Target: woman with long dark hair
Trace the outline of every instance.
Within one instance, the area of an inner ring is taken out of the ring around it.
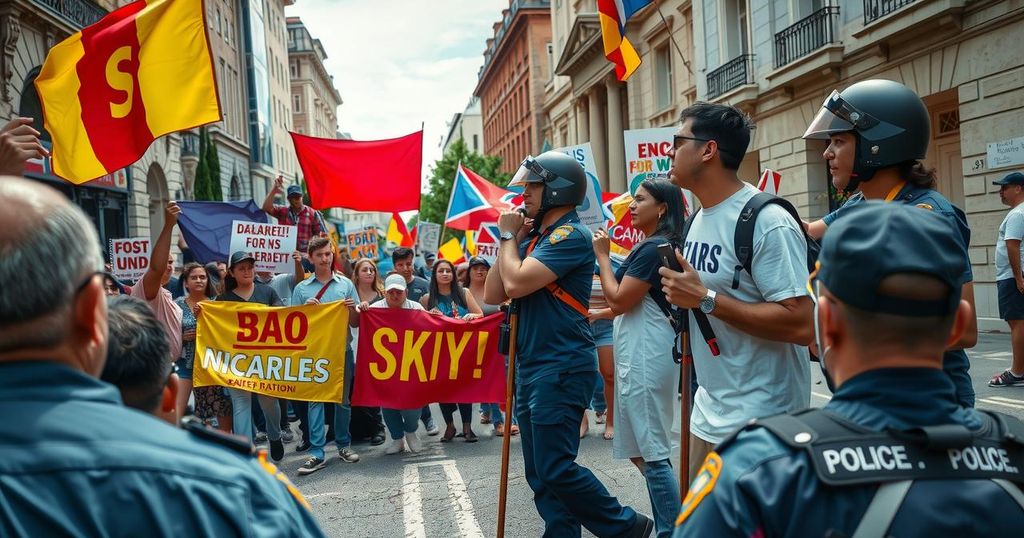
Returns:
[[[194,414],[198,418],[205,420],[217,417],[217,428],[228,432],[232,431],[232,410],[231,401],[224,392],[224,387],[212,386],[193,388],[193,375],[197,321],[195,313],[199,310],[199,302],[212,300],[217,294],[205,268],[198,263],[190,262],[182,269],[180,280],[183,285],[184,296],[177,299],[176,303],[182,311],[182,356],[177,360],[178,374],[180,381],[176,408],[185,411],[190,393],[194,392],[195,398]]]
[[[434,265],[428,294],[422,297],[420,301],[426,310],[436,314],[467,320],[472,320],[482,317],[482,310],[473,296],[456,280],[456,267],[449,260],[438,260]],[[449,442],[457,435],[454,423],[454,410],[458,408],[463,426],[463,434],[466,442],[476,442],[478,438],[471,428],[472,416],[472,403],[441,403],[440,406],[447,428],[440,442]]]
[[[616,315],[613,332],[616,376],[614,410],[616,426],[613,442],[613,458],[631,460],[645,477],[659,537],[670,533],[680,505],[679,486],[669,460],[672,448],[672,430],[679,376],[679,365],[675,363],[672,352],[676,334],[667,312],[670,306],[664,295],[658,270],[662,266],[656,247],[665,242],[681,249],[681,233],[685,219],[681,189],[665,180],[645,180],[637,189],[629,209],[633,227],[643,231],[648,238],[636,246],[616,272],[611,266],[609,237],[603,229],[593,234],[593,244],[600,270],[601,284],[607,304]]]

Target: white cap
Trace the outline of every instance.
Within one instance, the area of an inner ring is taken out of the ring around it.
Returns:
[[[393,274],[388,276],[385,280],[385,291],[389,291],[393,289],[397,289],[402,291],[406,291],[407,287],[405,278],[399,274]]]

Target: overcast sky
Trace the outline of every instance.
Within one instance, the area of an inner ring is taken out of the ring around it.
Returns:
[[[423,171],[442,155],[439,144],[454,113],[463,111],[474,90],[486,40],[493,35],[492,26],[501,16],[501,10],[509,6],[508,0],[296,0],[294,5],[286,7],[286,16],[299,16],[314,38],[320,39],[327,53],[326,65],[344,101],[338,112],[340,131],[350,133],[356,141],[398,137],[419,130],[421,122],[425,122]]]

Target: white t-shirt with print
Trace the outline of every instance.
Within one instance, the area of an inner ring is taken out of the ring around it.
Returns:
[[[747,334],[712,315],[708,316],[720,349],[720,356],[714,357],[701,337],[694,319],[690,316],[691,344],[699,388],[696,394],[691,421],[691,433],[707,441],[717,443],[751,419],[809,407],[810,379],[809,355],[806,347],[763,339]],[[759,191],[745,182],[743,188],[716,206],[702,209],[696,216],[686,239],[684,254],[707,288],[747,303],[777,302],[785,299],[807,295],[806,241],[796,222],[786,210],[774,204],[765,206],[758,215],[754,231],[752,273],[740,271],[738,290],[731,288],[737,257],[734,251],[734,234],[739,215],[745,204]]]
[[[1012,270],[1009,263],[1009,259],[1005,240],[1020,240],[1024,239],[1024,204],[1021,204],[1010,210],[1000,225],[996,245],[995,262],[997,274],[996,281],[1014,278]],[[1022,261],[1024,261],[1024,249],[1022,249]]]

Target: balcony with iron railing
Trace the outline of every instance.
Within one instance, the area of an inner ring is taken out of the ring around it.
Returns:
[[[836,6],[828,6],[822,8],[785,29],[775,34],[775,50],[774,65],[776,69],[786,65],[795,60],[806,56],[828,44],[835,43],[837,39],[836,24],[840,8]]]
[[[915,2],[917,0],[863,0],[864,14],[864,24],[867,25],[874,21],[879,19],[904,7]]]
[[[90,0],[29,0],[34,4],[67,23],[77,31],[98,21],[107,15],[107,11]]]
[[[753,54],[743,54],[733,59],[707,74],[707,99],[714,99],[744,85],[753,84]]]

